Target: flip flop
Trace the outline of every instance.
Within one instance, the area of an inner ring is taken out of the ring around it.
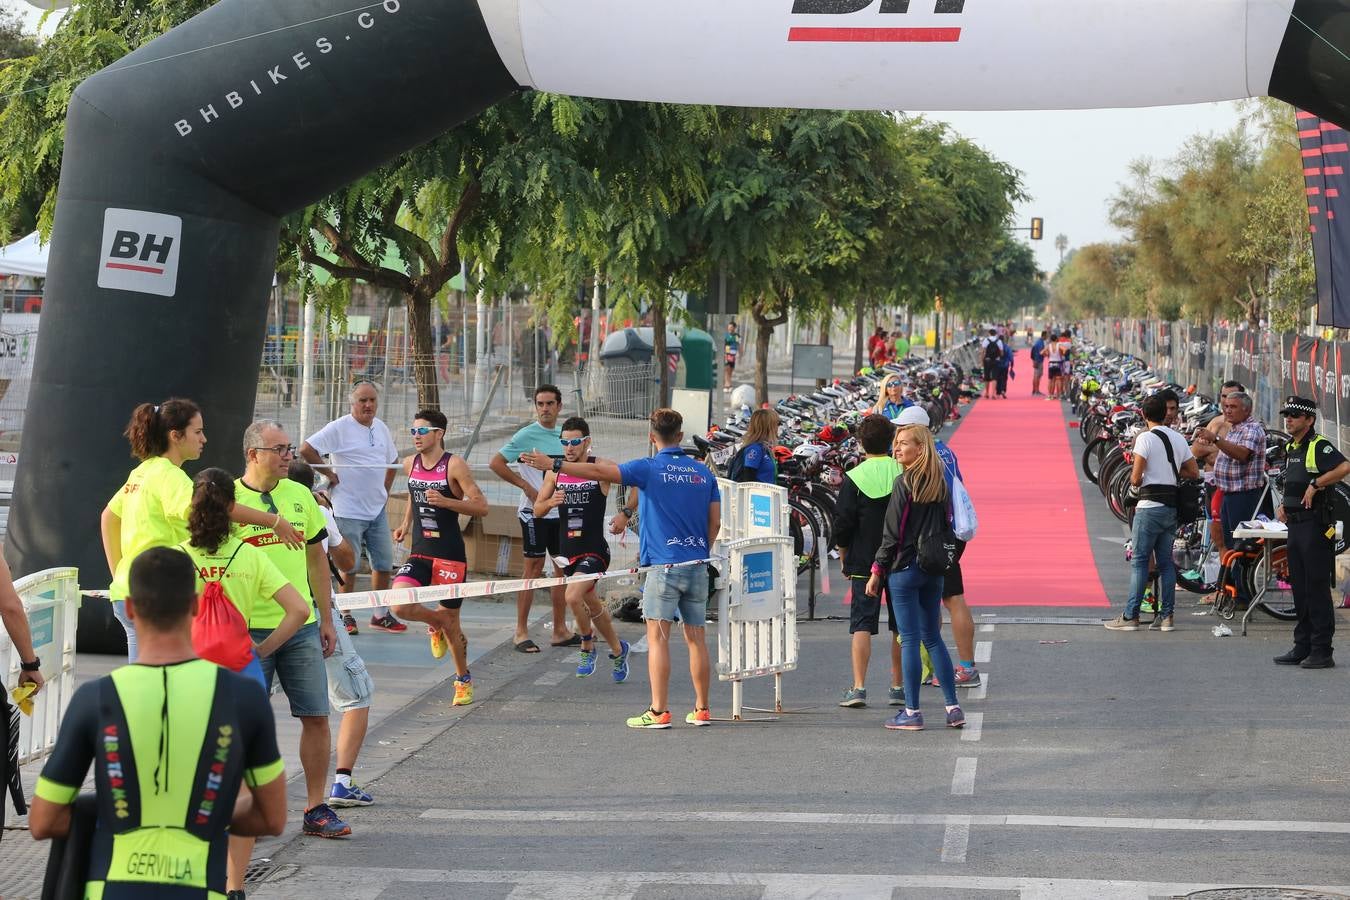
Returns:
[[[537,653],[541,652],[540,648],[531,639],[527,639],[514,644],[514,649],[518,652],[528,654]]]
[[[551,647],[566,647],[579,646],[583,643],[579,634],[574,633],[568,640],[561,642],[552,642]]]

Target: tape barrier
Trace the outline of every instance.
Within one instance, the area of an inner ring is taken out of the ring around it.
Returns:
[[[464,599],[555,587],[575,583],[604,580],[643,573],[658,569],[671,569],[726,561],[727,557],[716,556],[683,563],[642,566],[596,574],[580,574],[575,576],[474,582],[413,588],[394,588],[378,591],[366,591],[332,595],[333,606],[341,611],[387,606],[434,602],[453,599]]]

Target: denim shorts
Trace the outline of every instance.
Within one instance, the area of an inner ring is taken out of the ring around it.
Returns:
[[[658,566],[647,573],[642,596],[642,612],[645,620],[675,621],[678,610],[678,617],[686,626],[703,627],[706,623],[706,612],[708,600],[708,579],[706,563],[674,567]]]
[[[292,715],[296,717],[329,716],[327,679],[318,625],[315,621],[303,626],[271,656],[260,660],[269,693],[275,676],[288,697]],[[266,639],[271,633],[270,628],[250,631],[255,643]]]
[[[386,512],[382,511],[375,519],[370,520],[336,517],[340,533],[344,541],[348,542],[354,550],[357,569],[360,569],[360,561],[363,550],[369,559],[372,572],[390,572],[393,568],[393,545]]]
[[[334,653],[324,660],[327,677],[329,701],[333,709],[341,713],[370,706],[374,685],[363,659],[357,652],[341,621],[341,612],[334,607],[333,614],[336,633],[336,642]]]

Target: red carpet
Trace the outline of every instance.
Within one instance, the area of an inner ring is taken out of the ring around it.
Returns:
[[[1078,460],[1073,456],[1063,403],[1030,396],[1032,368],[1028,351],[1019,351],[1016,358],[1017,379],[1009,382],[1009,399],[978,399],[949,443],[956,454],[979,519],[979,531],[961,559],[967,600],[971,605],[1110,606],[1096,570],[1077,477]]]

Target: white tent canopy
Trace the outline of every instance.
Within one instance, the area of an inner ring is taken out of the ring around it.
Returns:
[[[38,277],[45,277],[47,273],[50,244],[41,244],[36,231],[12,244],[0,249],[0,275],[16,275]]]

